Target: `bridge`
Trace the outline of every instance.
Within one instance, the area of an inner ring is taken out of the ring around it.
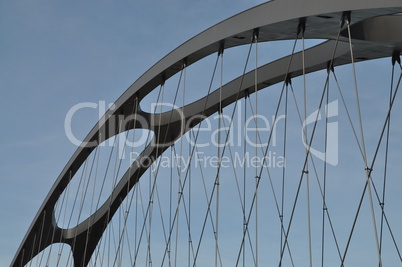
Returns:
[[[92,129],[56,179],[21,243],[10,266],[85,266],[202,265],[272,265],[285,266],[314,265],[328,263],[344,266],[352,256],[361,254],[360,248],[369,251],[375,265],[396,265],[402,261],[398,239],[398,213],[386,208],[398,204],[398,193],[387,193],[387,181],[396,177],[389,150],[399,130],[391,128],[391,121],[397,120],[397,94],[401,79],[402,3],[396,0],[316,1],[276,0],[254,7],[215,25],[189,40],[164,57],[141,76],[125,91]],[[360,96],[369,88],[359,88],[356,66],[389,57],[391,83],[386,91],[387,101],[373,128],[380,129],[375,137],[363,127],[364,117],[371,111],[360,107],[378,100]],[[355,192],[345,204],[333,179],[346,176],[360,181],[360,191]],[[262,51],[275,42],[287,42],[291,50],[284,56],[267,60]],[[348,129],[346,149],[341,150],[337,133],[340,125]],[[208,65],[201,74],[195,70],[201,64]],[[344,116],[335,124],[330,119],[340,115]],[[149,102],[155,103],[150,110],[144,106]],[[358,163],[350,166],[341,159]],[[343,84],[341,74],[348,70]],[[313,85],[308,81],[317,74]],[[359,224],[359,218],[364,218],[365,224]],[[346,216],[348,225],[341,224]]]

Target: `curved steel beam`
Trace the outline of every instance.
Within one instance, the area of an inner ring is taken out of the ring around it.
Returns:
[[[186,106],[179,111],[175,110],[161,114],[148,114],[151,118],[150,130],[153,130],[155,134],[153,142],[149,145],[126,172],[116,186],[111,195],[108,199],[94,214],[74,228],[63,230],[59,229],[58,232],[62,233],[61,240],[66,243],[71,244],[76,241],[73,254],[77,266],[81,266],[82,263],[87,264],[103,232],[117,210],[123,200],[131,189],[138,181],[141,176],[155,160],[179,138],[197,124],[211,115],[216,112],[219,107],[219,90],[215,90],[214,92],[200,100]],[[290,61],[292,61],[290,70],[294,77],[301,75],[303,71],[302,53],[300,52],[291,57],[286,57],[258,68],[258,73],[264,73],[258,83],[259,89],[265,88],[268,84],[274,84],[283,81]],[[336,45],[336,41],[329,41],[305,51],[305,56],[309,59],[305,62],[306,72],[309,73],[326,67],[328,62],[332,59]],[[249,88],[254,88],[254,71],[247,73],[247,74],[232,81],[222,87],[222,108],[243,97]],[[349,51],[349,43],[342,43],[337,45],[335,56],[337,58],[345,54]],[[87,239],[90,235],[92,243],[88,244]],[[141,163],[146,160],[146,164]],[[165,137],[167,132],[168,138]]]

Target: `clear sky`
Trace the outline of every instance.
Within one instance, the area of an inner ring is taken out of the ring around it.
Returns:
[[[239,12],[266,1],[260,0],[137,0],[58,1],[40,0],[0,0],[0,121],[0,212],[0,266],[8,266],[21,241],[49,190],[76,148],[67,138],[64,129],[64,120],[69,108],[81,102],[113,102],[143,73],[166,54],[190,38],[209,27]],[[84,137],[98,120],[98,115],[95,111],[81,114],[73,128],[77,136]],[[389,74],[389,61],[373,67]],[[368,129],[374,131],[378,137],[379,125],[369,125]],[[382,103],[386,103],[386,96],[380,94]],[[378,97],[377,93],[362,96]],[[366,77],[367,84],[375,82]]]

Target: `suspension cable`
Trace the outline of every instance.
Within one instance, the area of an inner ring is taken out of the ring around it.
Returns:
[[[382,199],[380,203],[380,205],[384,210],[385,200],[386,188],[387,172],[388,162],[389,142],[390,128],[391,122],[391,118],[390,118],[387,126],[386,133],[385,155],[384,164],[383,185],[382,195]],[[392,58],[392,65],[391,82],[389,98],[389,105],[391,105],[393,89],[394,78],[395,68],[395,61],[396,63],[395,56],[396,58],[395,52]],[[383,232],[384,220],[384,213],[381,214],[380,229],[380,255],[382,251]]]
[[[377,226],[374,209],[374,205],[373,203],[371,185],[369,181],[371,179],[369,175],[369,171],[367,163],[367,157],[366,153],[364,136],[363,127],[360,104],[360,100],[358,90],[356,70],[355,65],[353,51],[352,40],[350,26],[350,11],[346,16],[346,23],[348,31],[349,42],[350,48],[351,61],[353,73],[356,98],[356,102],[358,114],[358,118],[360,129],[361,139],[363,152],[363,156],[366,172],[367,183],[368,187],[369,199],[371,211],[373,227],[377,249],[379,263],[379,267],[382,267],[382,259],[380,249],[381,251],[378,237]]]
[[[215,63],[215,68],[214,66],[212,77],[209,86],[205,103],[204,104],[203,112],[204,112],[207,104],[212,86],[213,81],[217,67],[219,59],[219,54],[218,56]],[[190,158],[187,165],[190,166],[194,153],[199,134],[199,130],[201,126],[202,123],[199,123],[198,128],[198,130],[195,139],[193,149],[192,147]],[[172,227],[170,227],[168,241],[170,245],[170,243],[173,226],[174,225],[177,218],[178,212],[178,207],[176,207],[175,213],[173,217],[172,223]],[[183,186],[185,186],[187,180],[188,174],[190,168],[186,167],[186,174],[184,179]],[[167,245],[162,259],[162,265],[163,265],[167,252],[169,248]],[[180,195],[179,198],[178,202],[180,202],[182,195]],[[203,116],[203,113],[200,115]]]
[[[255,104],[255,110],[256,115],[254,116],[255,122],[255,129],[256,127],[255,136],[255,155],[257,159],[258,157],[258,120],[257,116],[259,115],[258,112],[258,33],[259,35],[258,29],[255,29],[254,32],[253,37],[255,44],[255,67],[254,74]],[[255,199],[256,197],[255,206],[255,239],[256,261],[255,266],[258,267],[258,181],[262,177],[258,176],[258,166],[256,166],[255,169]]]
[[[253,46],[253,42],[251,42],[248,53],[245,65],[241,79],[241,82],[236,95],[236,99],[234,103],[234,106],[229,127],[228,133],[226,136],[225,143],[224,141],[225,145],[228,141],[230,130],[232,127],[233,120],[237,106],[239,97],[240,95],[240,90],[241,90],[245,74],[246,74],[246,70],[250,56],[252,47]],[[198,243],[196,252],[195,256],[195,260],[197,258],[201,242],[205,229],[208,213],[210,209],[212,198],[216,189],[216,179],[218,176],[220,172],[221,165],[218,165],[217,172],[217,174],[215,178],[215,182],[213,188],[212,187],[211,197],[208,204],[206,216],[205,215],[203,226],[201,232],[200,238]],[[224,155],[226,146],[222,150],[221,154]]]
[[[283,216],[281,219],[281,214],[282,214],[277,195],[275,192],[275,189],[273,184],[272,177],[270,173],[269,168],[263,168],[265,169],[267,173],[270,186],[273,196],[279,220],[281,221],[281,233],[284,237],[286,235],[283,223]],[[292,254],[290,249],[289,242],[286,246],[288,251],[292,266],[294,266],[294,264]],[[251,110],[252,116],[255,116],[255,113],[251,104],[251,100],[248,98],[245,100],[249,100],[250,104],[250,108]],[[261,144],[262,142],[261,137],[259,131],[258,133],[258,140]],[[261,151],[264,155],[264,150],[262,146],[261,147]],[[248,236],[248,229],[246,229]],[[285,92],[285,97],[286,95],[286,90]],[[229,149],[230,151],[230,146]],[[251,241],[250,237],[249,238]]]
[[[273,125],[275,125],[281,102],[282,102],[283,95],[285,87],[285,83],[284,83],[282,87],[275,113]],[[272,131],[271,131],[268,139],[267,146],[265,150],[262,165],[260,169],[259,176],[261,176],[263,170],[265,165],[266,157],[270,144],[272,136]],[[295,48],[296,47],[297,39],[299,35],[299,33],[297,33],[295,41],[293,48],[292,54],[291,54],[286,74],[285,75],[285,81],[286,81],[289,76],[289,72],[293,57]],[[248,223],[250,219],[252,210],[255,203],[255,193],[254,193],[251,204],[251,206],[247,220],[246,227],[247,229],[248,227]],[[240,253],[244,244],[245,234],[245,232],[244,232],[237,260],[236,267],[239,261]],[[261,179],[258,179],[257,188]]]
[[[183,74],[183,69],[184,71],[185,64],[183,64],[183,68],[180,74],[179,80],[174,99],[174,103],[173,103],[169,121],[171,121],[172,116],[174,107],[176,103],[177,98]],[[145,228],[145,224],[146,220],[149,215],[150,209],[150,203],[149,201],[146,211],[144,221],[141,232],[140,237],[140,241],[138,242],[141,242],[142,235]],[[154,179],[155,180],[151,190],[151,197],[154,195],[156,183],[156,175]],[[167,139],[167,134],[168,130],[166,130],[164,141],[165,144]],[[138,254],[139,247],[138,246],[136,253],[136,258]],[[170,123],[169,123],[167,127],[171,126],[170,125]],[[159,166],[158,164],[158,168],[159,170]],[[171,232],[170,230],[170,234],[171,236]]]
[[[316,117],[309,143],[307,144],[309,149],[308,148],[308,152],[304,161],[303,169],[296,194],[291,213],[290,219],[287,230],[287,235],[285,238],[284,247],[287,243],[290,230],[296,206],[296,205],[300,191],[301,184],[305,173],[306,162],[307,163],[310,152],[310,150],[312,143],[318,120],[317,119],[317,118],[319,114],[317,111],[317,117]],[[330,63],[332,66],[335,56],[335,55],[337,48],[339,42],[340,34],[343,24],[342,20],[341,20],[339,29],[335,45],[331,59]],[[322,103],[324,98],[327,85],[329,79],[329,75],[328,73],[326,80],[324,88],[318,109],[319,110],[321,109]],[[280,266],[281,266],[283,257],[283,253],[282,253],[280,258],[279,265]],[[282,252],[284,251],[283,249]]]
[[[322,217],[322,225],[321,256],[321,266],[324,267],[325,244],[325,211],[327,210],[326,203],[326,197],[327,175],[327,157],[328,135],[328,128],[329,106],[329,98],[330,84],[328,81],[326,96],[325,121],[324,142],[324,147],[323,180],[323,199],[322,204],[323,208]],[[332,67],[334,66],[328,66],[327,72],[330,72]]]
[[[368,175],[372,181],[371,174],[377,157],[382,140],[389,120],[391,111],[397,94],[402,77],[402,72],[399,78],[397,86],[393,94],[392,100],[383,126],[377,146],[373,157],[372,163],[368,169]],[[354,220],[352,227],[344,253],[341,263],[341,267],[342,267],[346,257],[350,243],[355,227],[357,220],[362,204],[365,194],[368,184],[367,186],[368,180],[365,184],[360,201],[358,207]],[[398,252],[399,254],[399,250],[397,248]],[[402,65],[401,68],[402,70]]]
[[[310,153],[309,155],[312,165],[316,179],[320,192],[323,203],[325,206],[325,212],[327,216],[328,221],[330,225],[331,230],[334,240],[335,244],[337,248],[338,255],[341,260],[342,257],[340,251],[339,245],[336,237],[335,230],[333,226],[331,217],[330,215],[328,206],[324,197],[324,191],[321,185],[320,181],[318,177],[318,173],[314,160],[313,155]],[[302,117],[300,110],[294,91],[292,84],[289,82],[294,102],[298,116],[301,127],[303,126],[303,122]]]
[[[248,233],[248,229],[246,227],[246,177],[246,172],[247,174],[246,168],[243,168],[243,206],[242,210],[243,216],[243,232],[247,231]],[[244,113],[244,125],[246,125],[247,119],[247,100],[249,96],[248,90],[246,90],[244,108],[245,109]],[[247,145],[245,131],[243,134],[243,157],[246,158],[247,149]],[[245,259],[246,257],[245,246],[243,246],[243,267],[245,267]],[[251,241],[251,238],[249,238],[249,241]]]
[[[141,189],[140,185],[137,183],[138,186],[135,187],[131,196],[126,213],[127,215],[125,219],[124,225],[123,229],[126,229],[126,226],[129,212],[133,201],[134,193],[136,196],[136,203],[138,203],[138,193],[136,194],[135,193],[138,189],[141,199],[142,206],[143,204],[142,198]],[[162,94],[162,100],[163,102],[164,88],[164,82],[163,82],[160,87],[156,102],[159,103],[159,99]],[[133,104],[134,109],[132,113],[133,113],[138,110],[138,99],[139,98],[135,97],[135,105]],[[139,209],[136,209],[135,216],[135,229],[137,229],[137,210]],[[135,247],[137,244],[137,231],[135,231]],[[148,132],[146,143],[148,143],[150,136],[150,132]],[[137,117],[137,112],[135,112],[134,123],[136,123]],[[142,233],[141,231],[141,236],[138,245],[138,249],[141,242]],[[132,165],[130,165],[129,169],[129,173],[131,173]],[[136,252],[134,260],[134,264],[135,264],[137,256]],[[153,111],[156,112],[157,106],[156,104]],[[145,218],[143,205],[142,210],[144,217]],[[122,239],[123,233],[121,234],[120,240]],[[135,137],[133,133],[133,143]],[[138,175],[140,174],[137,174],[136,180],[138,180]],[[129,187],[130,186],[128,186],[127,191]],[[147,231],[146,228],[145,231]]]

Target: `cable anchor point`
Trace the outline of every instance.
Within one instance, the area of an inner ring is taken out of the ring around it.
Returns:
[[[341,26],[339,27],[343,28],[343,27],[347,21],[349,25],[351,21],[351,11],[344,11],[342,14],[341,22]]]
[[[252,40],[252,42],[257,42],[259,37],[259,28],[255,28],[253,31]]]
[[[306,18],[304,17],[305,18],[300,18],[299,23],[297,29],[297,35],[298,37],[300,33],[302,33],[303,37],[305,32],[306,26]]]
[[[291,76],[289,73],[285,78],[285,84],[286,86],[290,85],[291,87],[292,83],[291,80]]]
[[[161,77],[161,86],[164,86],[166,81],[166,76],[164,72]]]
[[[183,61],[182,65],[182,69],[185,69],[187,66],[187,58],[184,58]]]
[[[218,57],[219,56],[223,55],[224,51],[224,41],[221,41],[219,45],[218,53]]]
[[[244,96],[246,100],[250,95],[249,91],[247,88],[245,91],[245,96]]]
[[[328,60],[327,67],[327,73],[332,72],[334,73],[334,64],[333,60],[329,61]]]
[[[400,65],[401,65],[400,52],[402,51],[398,50],[396,50],[393,52],[392,59],[392,65],[394,66],[396,62]]]

